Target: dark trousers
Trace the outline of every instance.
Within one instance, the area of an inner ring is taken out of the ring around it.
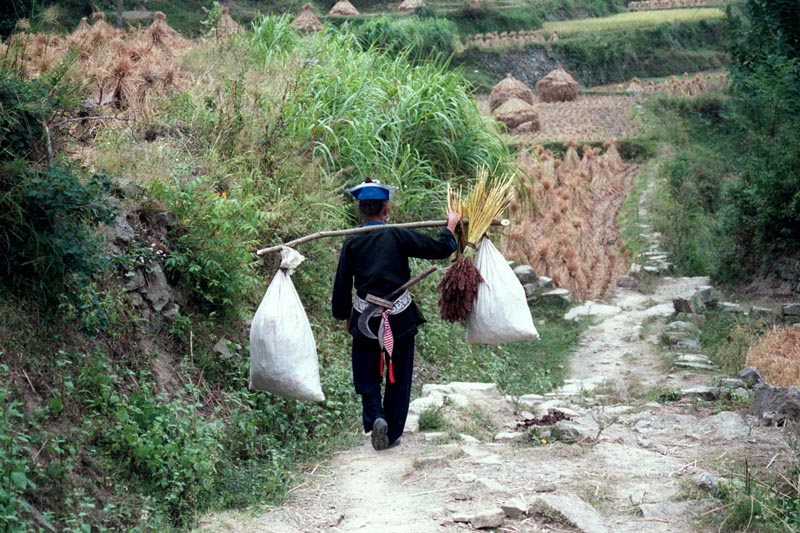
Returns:
[[[413,371],[414,351],[414,335],[407,335],[401,338],[394,338],[393,365],[394,384],[389,382],[388,365],[388,358],[386,358],[384,375],[386,379],[386,389],[382,399],[381,390],[383,379],[380,375],[380,349],[377,340],[361,336],[353,336],[352,355],[353,379],[356,392],[362,397],[362,415],[365,432],[371,431],[375,419],[384,418],[388,425],[388,439],[391,444],[402,435],[408,412]]]

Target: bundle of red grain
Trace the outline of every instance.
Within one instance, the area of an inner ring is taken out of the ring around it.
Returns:
[[[491,224],[509,205],[513,197],[514,175],[505,175],[495,178],[490,176],[488,170],[481,169],[472,187],[465,196],[448,188],[448,208],[461,214],[468,224],[459,227],[456,233],[458,244],[458,258],[445,274],[439,285],[440,294],[440,312],[443,319],[451,322],[464,321],[472,310],[474,301],[483,278],[473,263],[471,256],[479,241],[487,231]]]

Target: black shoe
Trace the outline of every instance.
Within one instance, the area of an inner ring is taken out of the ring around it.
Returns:
[[[401,439],[399,436],[397,439],[387,445],[387,449],[390,449],[399,446],[401,443]]]
[[[372,445],[375,450],[385,450],[388,446],[388,423],[382,418],[377,418],[373,424],[371,438]]]

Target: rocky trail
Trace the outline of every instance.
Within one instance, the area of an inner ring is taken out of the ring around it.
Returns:
[[[726,530],[709,513],[722,504],[712,496],[719,483],[738,483],[735,474],[746,458],[752,466],[777,469],[790,454],[782,429],[760,425],[740,413],[742,403],[703,400],[731,394],[733,388],[746,395],[741,382],[729,379],[720,389],[707,386],[717,378],[691,367],[706,364],[663,349],[664,332],[682,328],[674,319],[674,298],[692,298],[708,282],[705,278],[662,278],[649,295],[626,288],[614,288],[606,304],[588,302],[567,312],[569,319],[583,315],[591,321],[572,360],[569,379],[560,389],[543,396],[529,395],[516,398],[502,397],[493,384],[463,383],[424,386],[422,396],[412,403],[412,415],[432,408],[454,417],[479,417],[493,429],[469,434],[407,431],[400,446],[380,453],[373,451],[366,437],[360,447],[336,454],[307,472],[307,479],[285,505],[258,516],[226,514],[208,516],[199,524],[202,531],[301,532],[450,532],[493,528],[498,531],[678,532]],[[659,391],[683,391],[670,401],[658,402]],[[409,429],[413,430],[417,417],[410,416]],[[553,425],[535,425],[548,419]]]

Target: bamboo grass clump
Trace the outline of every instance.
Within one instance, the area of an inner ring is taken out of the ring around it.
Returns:
[[[482,278],[472,261],[470,252],[475,249],[478,242],[488,230],[493,220],[501,215],[513,200],[514,194],[513,184],[515,179],[514,175],[505,175],[492,179],[487,169],[481,168],[473,185],[464,196],[461,191],[454,191],[448,186],[448,209],[459,213],[470,222],[466,227],[460,226],[456,233],[459,257],[444,275],[438,287],[440,291],[440,314],[443,319],[450,322],[465,321],[471,310]]]

